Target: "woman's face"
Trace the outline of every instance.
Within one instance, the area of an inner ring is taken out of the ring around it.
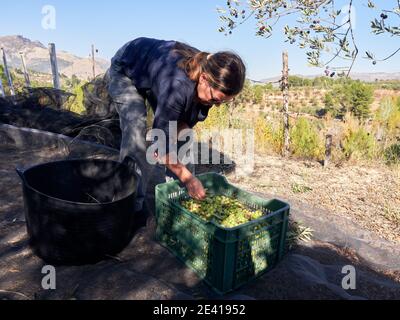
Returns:
[[[222,92],[216,89],[212,88],[207,79],[206,74],[202,73],[199,79],[197,90],[198,98],[202,104],[210,106],[215,105],[219,106],[220,104],[228,102],[234,98],[234,96],[228,96],[226,95]]]

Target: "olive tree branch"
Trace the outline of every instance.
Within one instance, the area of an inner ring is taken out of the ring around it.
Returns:
[[[400,52],[400,48],[399,48],[392,53],[392,54],[387,57],[383,59],[375,59],[375,61],[379,61],[380,62],[385,61],[391,58],[399,52]]]
[[[352,39],[353,44],[355,48],[355,53],[352,58],[353,58],[352,62],[347,74],[347,77],[349,77],[349,75],[354,65],[354,64],[359,52],[355,39],[353,27],[351,19],[352,7],[353,0],[351,0],[349,6],[349,22],[350,26],[349,27]]]

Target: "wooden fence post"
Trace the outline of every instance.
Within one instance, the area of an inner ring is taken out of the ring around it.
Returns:
[[[288,53],[283,51],[283,70],[282,75],[281,88],[283,95],[283,109],[284,131],[284,140],[282,154],[286,157],[289,153],[289,76],[288,57]]]
[[[53,43],[49,43],[49,48],[50,60],[53,78],[53,85],[55,89],[60,89],[60,82],[59,78],[57,61],[55,44]]]
[[[324,167],[327,167],[329,164],[331,157],[332,142],[332,138],[333,138],[331,134],[327,134],[326,136],[325,147],[325,152]]]
[[[4,48],[1,48],[3,59],[4,69],[5,75],[7,79],[10,90],[11,97],[15,95],[15,91],[13,85],[12,79],[10,74],[9,72],[6,55]]]
[[[19,52],[20,55],[23,68],[24,76],[26,85],[29,89],[31,86],[28,70],[27,72],[27,70],[24,56],[23,52]]]

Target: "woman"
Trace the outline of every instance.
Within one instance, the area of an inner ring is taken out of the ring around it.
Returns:
[[[144,99],[148,99],[154,112],[153,129],[160,129],[165,133],[167,141],[170,137],[169,126],[169,121],[177,121],[178,127],[178,133],[184,129],[191,128],[199,121],[204,121],[211,107],[231,100],[242,90],[245,79],[245,67],[239,56],[230,52],[220,52],[213,54],[202,52],[185,44],[174,41],[167,41],[141,37],[125,44],[112,59],[109,71],[109,83],[108,90],[119,116],[122,135],[120,154],[121,161],[127,155],[133,156],[138,162],[140,168],[142,181],[141,194],[144,196],[151,169],[150,165],[146,159],[146,110]],[[158,154],[158,160],[185,185],[191,197],[200,200],[205,198],[205,191],[200,181],[180,161],[174,163],[168,149],[167,143],[165,154]],[[141,210],[143,205],[143,199],[138,201],[136,211]]]

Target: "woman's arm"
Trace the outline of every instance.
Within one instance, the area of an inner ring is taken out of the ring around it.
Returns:
[[[188,190],[189,195],[193,198],[198,200],[202,200],[206,198],[206,193],[204,188],[202,184],[186,167],[186,166],[179,162],[179,160],[175,161],[171,161],[170,153],[161,158],[161,163],[165,164],[167,168],[175,174],[181,182],[185,185]]]
[[[179,162],[176,157],[174,157],[176,161],[172,161],[172,158],[169,153],[160,159],[161,163],[165,164],[167,168],[175,174],[178,178],[186,187],[190,196],[195,199],[200,200],[204,199],[206,196],[205,190],[200,181],[188,170],[186,166]],[[186,129],[190,129],[189,125],[184,122],[179,122],[177,130],[178,138],[181,132]]]

